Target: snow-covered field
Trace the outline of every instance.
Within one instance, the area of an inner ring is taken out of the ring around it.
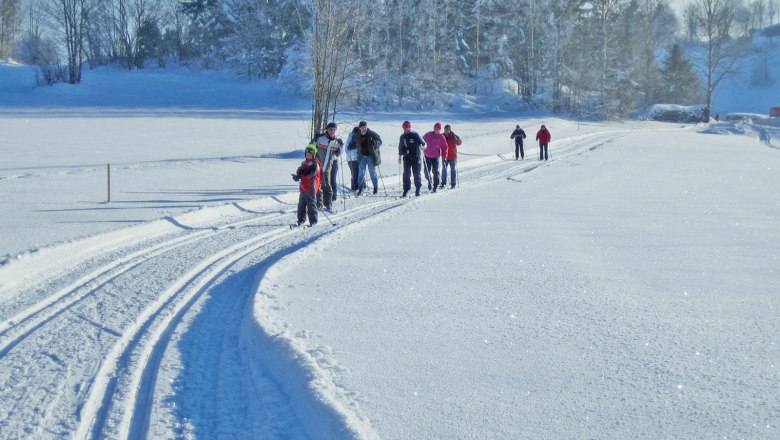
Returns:
[[[365,119],[385,140],[379,195],[338,199],[335,214],[309,230],[290,230],[298,192],[289,176],[301,159],[308,115],[305,106],[263,84],[245,85],[185,74],[184,92],[173,96],[165,89],[184,80],[164,74],[140,86],[115,80],[76,91],[59,88],[18,93],[28,75],[4,65],[8,100],[0,108],[0,276],[0,438],[503,438],[776,438],[780,436],[779,326],[780,244],[780,128],[769,124],[731,123],[691,126],[632,121],[601,123],[571,121],[543,116],[406,114],[350,115],[345,120]],[[463,137],[458,188],[401,200],[394,146],[405,118],[422,134],[439,119]],[[531,140],[525,161],[511,161],[509,133],[520,123],[531,138],[542,122],[553,132],[550,162],[539,162]],[[129,89],[152,91],[121,101],[110,97]],[[112,163],[112,202],[107,204],[107,164]]]

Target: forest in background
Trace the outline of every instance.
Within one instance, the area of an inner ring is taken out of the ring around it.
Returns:
[[[654,103],[704,104],[709,108],[713,89],[733,72],[752,47],[748,44],[754,32],[780,22],[780,0],[690,0],[678,18],[667,0],[553,0],[531,1],[501,0],[0,0],[0,57],[36,66],[39,84],[80,83],[83,69],[115,64],[128,69],[161,68],[178,65],[202,68],[232,68],[249,78],[278,78],[303,94],[312,94],[315,107],[323,107],[313,127],[343,107],[392,109],[402,107],[428,108],[442,104],[451,95],[487,96],[499,89],[522,107],[590,117],[618,117],[645,110]],[[752,80],[773,83],[774,78],[758,78]]]

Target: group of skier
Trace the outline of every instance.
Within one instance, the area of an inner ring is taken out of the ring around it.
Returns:
[[[448,185],[448,171],[450,189],[457,186],[457,166],[458,148],[462,143],[460,137],[453,132],[449,124],[443,126],[439,121],[435,123],[432,130],[421,136],[412,129],[410,121],[404,121],[402,125],[403,133],[400,137],[398,149],[398,163],[403,166],[402,181],[403,192],[401,197],[407,197],[414,179],[415,196],[420,196],[423,172],[427,182],[428,190],[434,193]],[[305,147],[305,159],[292,176],[299,185],[299,198],[297,216],[297,225],[303,224],[308,216],[310,226],[318,222],[318,211],[333,212],[332,205],[337,198],[337,187],[338,161],[345,143],[336,135],[337,124],[332,122]],[[379,186],[377,172],[381,162],[380,148],[383,142],[378,133],[368,128],[367,121],[360,121],[357,127],[353,128],[346,142],[347,160],[351,175],[350,189],[360,197],[367,188],[366,171],[370,174],[373,194],[377,194]],[[540,149],[540,160],[548,160],[548,147],[551,137],[546,127],[542,125],[536,136]],[[523,140],[527,135],[518,125],[510,136],[515,142],[515,159],[524,159]],[[441,158],[441,175],[439,160]]]
[[[449,124],[445,125],[442,133],[442,124],[438,122],[434,124],[433,130],[428,132],[421,138],[417,132],[413,131],[410,121],[404,121],[402,125],[403,133],[400,137],[398,151],[398,162],[403,165],[402,183],[403,189],[402,197],[406,197],[411,188],[412,174],[414,178],[415,195],[419,196],[422,185],[421,168],[423,169],[429,191],[436,192],[447,185],[447,175],[449,167],[450,181],[450,187],[454,188],[457,184],[457,147],[462,144],[460,137],[452,131]],[[441,176],[439,165],[441,158]]]
[[[540,155],[539,160],[548,160],[548,146],[551,139],[551,134],[543,123],[536,135],[536,139],[539,144],[540,150]],[[527,138],[525,132],[518,124],[515,129],[509,137],[515,141],[515,156],[516,160],[523,160],[525,154],[523,146],[523,139]]]

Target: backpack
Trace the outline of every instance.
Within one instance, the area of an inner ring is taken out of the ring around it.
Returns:
[[[381,165],[381,158],[380,149],[372,146],[371,151],[371,155],[374,166],[378,166]]]
[[[403,143],[402,152],[403,156],[410,157],[417,157],[421,145],[418,141],[418,136],[409,136],[405,136]]]

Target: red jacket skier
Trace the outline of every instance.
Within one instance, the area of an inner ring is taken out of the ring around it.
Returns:
[[[551,134],[547,129],[545,125],[541,125],[541,129],[536,133],[536,139],[539,143],[540,149],[540,160],[548,160],[548,145],[551,140]]]
[[[462,144],[461,138],[451,130],[451,126],[448,124],[444,126],[444,134],[447,145],[447,150],[445,156],[443,156],[442,171],[441,188],[445,187],[447,183],[447,168],[450,167],[450,185],[453,189],[456,185],[457,172],[456,168],[457,162],[457,147]]]
[[[315,225],[318,220],[318,214],[316,198],[321,186],[322,172],[322,165],[316,157],[317,153],[317,147],[313,144],[309,144],[305,149],[305,159],[292,176],[295,181],[299,182],[299,198],[297,216],[297,225],[304,223],[307,213],[310,225]]]

